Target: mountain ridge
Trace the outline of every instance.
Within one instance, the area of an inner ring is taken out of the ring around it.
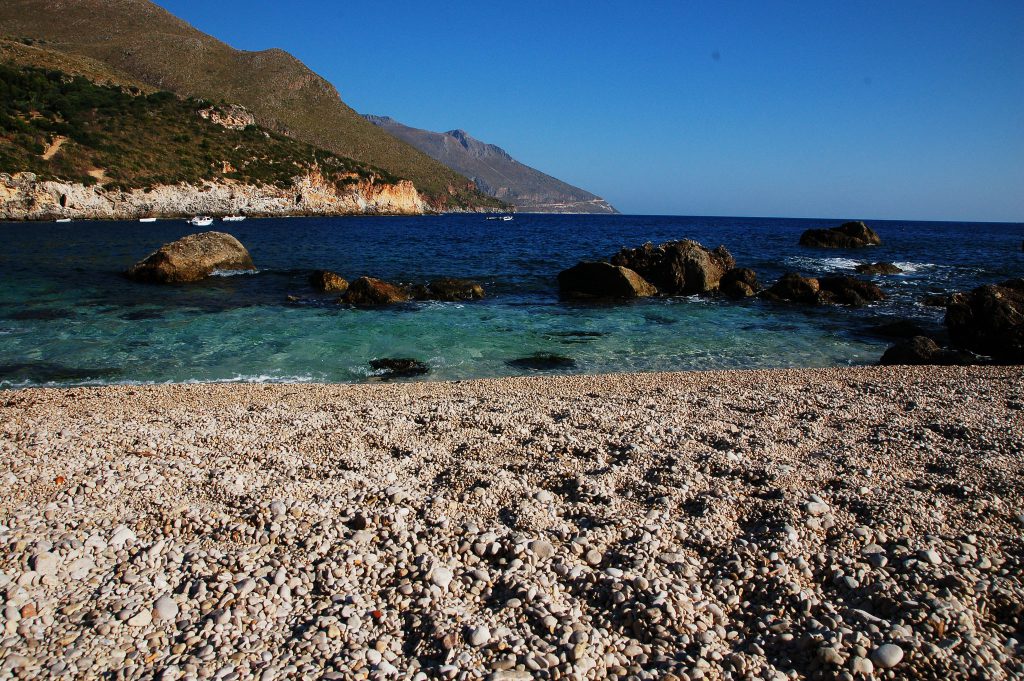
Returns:
[[[456,128],[443,133],[433,132],[405,125],[390,116],[363,114],[365,119],[415,147],[429,156],[471,179],[481,191],[514,205],[519,210],[527,212],[593,213],[618,213],[616,209],[601,197],[560,180],[520,162],[499,146],[478,140],[463,129]]]
[[[202,32],[148,0],[5,0],[0,5],[0,35],[45,41],[46,49],[87,57],[157,89],[170,90],[182,96],[239,104],[251,110],[261,126],[346,157],[374,165],[413,182],[436,210],[475,208],[500,209],[501,202],[483,194],[468,179],[363,119],[342,100],[336,88],[292,55],[277,47],[253,52],[240,50]]]

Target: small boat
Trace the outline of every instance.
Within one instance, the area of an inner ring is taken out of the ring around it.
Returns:
[[[60,223],[68,223],[72,222],[72,218],[62,218],[60,219],[56,219],[55,222]]]
[[[152,223],[154,222],[158,219],[154,217],[146,217],[142,218],[139,218],[139,222],[142,223]]]
[[[195,216],[188,221],[190,225],[202,227],[213,225],[213,218],[208,216]]]
[[[246,220],[246,216],[233,215],[231,216],[226,216],[222,217],[222,222],[238,222]]]
[[[513,216],[503,216],[499,219],[502,221],[511,221],[513,220]]]

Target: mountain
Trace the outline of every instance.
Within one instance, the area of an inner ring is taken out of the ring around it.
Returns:
[[[479,189],[490,195],[508,202],[525,212],[580,213],[618,213],[615,209],[602,198],[543,173],[516,160],[500,147],[477,140],[461,129],[440,133],[409,127],[387,116],[364,115],[366,119],[396,137],[408,143],[438,161],[473,180]]]
[[[339,156],[256,125],[254,116],[242,107],[181,98],[169,92],[146,92],[128,85],[98,85],[86,77],[7,62],[0,64],[0,172],[0,219],[18,219],[167,217],[191,213],[267,215],[312,214],[322,215],[422,213],[425,207],[412,184],[374,167]],[[95,67],[87,63],[76,66],[92,71]]]
[[[155,89],[168,90],[183,96],[241,105],[253,112],[259,125],[332,152],[376,166],[402,178],[411,180],[436,209],[501,207],[501,202],[479,192],[468,179],[368,122],[342,101],[336,89],[290,54],[277,48],[253,52],[238,50],[198,30],[148,0],[3,0],[0,4],[0,35],[47,51],[86,57],[114,73],[119,73]]]

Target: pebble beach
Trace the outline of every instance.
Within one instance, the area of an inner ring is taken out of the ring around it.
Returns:
[[[252,679],[805,679],[1012,679],[1024,676],[1024,367],[895,367],[629,374],[386,384],[211,384],[15,390],[0,394],[0,678]]]

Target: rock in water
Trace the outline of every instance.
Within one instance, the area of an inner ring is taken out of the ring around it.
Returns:
[[[903,272],[901,268],[892,263],[882,262],[866,263],[856,265],[854,269],[859,273],[871,275],[882,275],[899,274]]]
[[[649,243],[637,249],[623,249],[611,259],[611,264],[631,269],[656,287],[662,293],[670,295],[688,295],[704,293],[718,289],[722,276],[735,266],[735,260],[723,245],[711,251],[692,239],[664,243],[656,247]]]
[[[381,280],[369,277],[360,277],[349,286],[342,299],[343,302],[359,307],[367,307],[380,306],[403,302],[410,300],[411,296],[404,288]]]
[[[771,300],[780,300],[812,304],[817,303],[820,286],[819,280],[814,278],[806,278],[794,273],[787,273],[764,293],[764,297]]]
[[[465,279],[451,278],[442,278],[430,282],[427,286],[421,286],[416,289],[413,296],[418,300],[433,300],[451,302],[477,300],[484,298],[484,289],[479,283]]]
[[[836,303],[850,305],[861,305],[885,299],[885,295],[878,286],[871,282],[847,276],[833,276],[819,279],[820,292],[818,298],[819,303]]]
[[[1024,363],[1024,277],[993,285],[980,286],[969,293],[959,293],[952,296],[946,311],[945,324],[954,343],[975,352],[991,356],[999,362]]]
[[[324,270],[317,270],[310,275],[309,280],[312,287],[318,291],[328,293],[344,293],[349,287],[349,283],[339,275],[333,272]]]
[[[881,245],[881,240],[878,234],[861,222],[847,222],[837,227],[826,229],[815,229],[807,230],[801,235],[799,244],[803,246],[826,248],[858,248],[873,245]]]
[[[373,370],[381,373],[382,377],[387,378],[408,377],[426,374],[430,371],[429,366],[418,360],[407,358],[385,358],[371,360],[370,364]]]
[[[722,293],[732,298],[738,299],[753,296],[760,291],[761,287],[757,279],[757,275],[752,269],[746,268],[732,268],[722,278],[719,286]]]
[[[235,271],[255,270],[255,266],[248,251],[237,239],[229,234],[211,231],[189,235],[162,247],[131,267],[126,273],[128,277],[136,281],[151,283],[187,283],[203,279],[216,270]]]
[[[559,273],[558,281],[561,294],[566,297],[601,298],[633,298],[657,295],[657,289],[637,273],[629,268],[602,262],[581,262],[576,265]]]
[[[571,358],[551,353],[538,353],[530,356],[514,359],[507,362],[509,366],[519,369],[527,369],[541,371],[564,369],[569,369],[576,366],[575,360]]]
[[[924,336],[915,336],[915,337],[892,346],[882,356],[879,363],[883,365],[921,365],[934,364],[941,354],[941,349],[934,340]]]

